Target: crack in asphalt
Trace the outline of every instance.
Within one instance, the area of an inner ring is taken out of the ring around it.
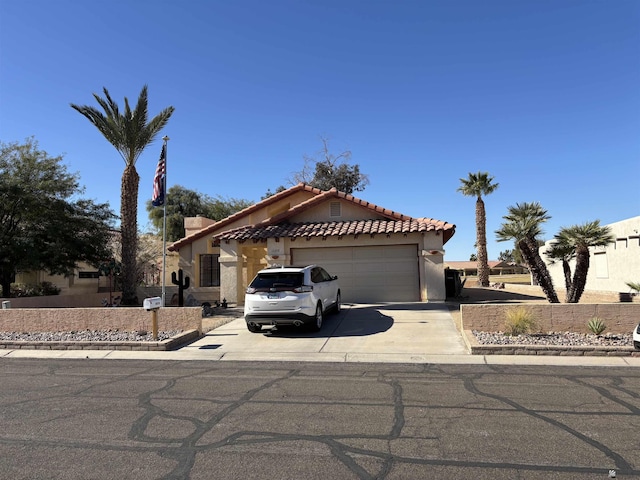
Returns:
[[[542,414],[525,407],[517,402],[499,395],[482,392],[475,384],[472,380],[466,380],[464,383],[466,389],[470,392],[476,395],[494,399],[504,403],[512,407],[518,412],[547,423],[573,436],[592,447],[600,451],[606,456],[613,460],[617,469],[623,471],[633,471],[632,465],[620,455],[605,445],[559,421],[548,417]],[[608,391],[589,384],[589,388],[593,388],[597,391],[603,391],[607,393],[607,398],[612,398]],[[582,382],[583,386],[587,386],[586,382]],[[575,378],[571,380],[578,383]]]
[[[625,411],[606,410],[607,415],[635,417],[640,411],[638,391],[629,387],[633,384],[607,368],[579,375],[569,368],[558,368],[559,374],[546,373],[546,367],[447,366],[423,365],[378,367],[369,365],[357,367],[281,364],[271,366],[246,364],[191,368],[192,364],[177,362],[136,367],[135,371],[103,377],[87,372],[73,373],[78,364],[85,370],[87,365],[81,361],[60,361],[48,364],[43,376],[78,377],[77,383],[59,385],[71,389],[68,393],[45,394],[47,387],[28,390],[30,394],[44,394],[27,400],[5,401],[10,395],[0,391],[0,414],[9,416],[14,408],[36,407],[42,402],[71,400],[90,397],[99,387],[114,386],[126,381],[156,380],[162,383],[128,398],[137,399],[137,408],[141,411],[131,423],[126,437],[104,441],[46,437],[0,433],[0,445],[148,453],[172,460],[173,467],[157,478],[171,480],[190,479],[199,453],[213,453],[234,447],[289,445],[292,451],[302,442],[323,446],[330,456],[357,478],[364,480],[384,480],[400,465],[413,465],[574,474],[606,474],[614,467],[619,476],[640,476],[640,470],[613,447],[550,415],[555,414],[602,415],[603,411],[591,412],[557,409],[535,410],[508,396],[488,391],[491,380],[487,376],[518,374],[532,376],[541,385],[548,376],[548,385],[554,386],[553,379],[594,394]],[[459,454],[447,456],[440,445],[437,456],[424,451],[421,455],[398,452],[398,441],[407,440],[423,446],[429,443],[441,445],[446,428],[435,429],[430,414],[449,410],[466,409],[500,414],[513,413],[544,423],[554,430],[570,435],[587,448],[596,449],[612,462],[612,466],[592,467],[581,465],[499,461],[456,458]],[[377,425],[384,429],[384,421],[390,421],[385,433],[352,432],[318,433],[241,429],[208,441],[206,436],[211,434],[241,408],[261,404],[266,407],[287,405],[315,409],[332,406],[368,409],[390,409],[388,420],[381,416]],[[178,414],[162,406],[163,402],[180,400],[172,394],[184,379],[214,385],[218,379],[227,379],[229,370],[239,378],[259,384],[219,397],[191,396],[187,399],[217,406],[216,412],[204,412],[201,419],[194,414]],[[373,397],[336,399],[320,394],[319,386],[308,394],[294,392],[289,398],[287,386],[292,381],[312,382],[318,378],[335,385],[339,392],[342,385],[353,385],[372,393]],[[422,387],[425,394],[436,395],[443,386],[459,386],[474,397],[465,405],[421,403],[416,397],[408,403],[404,396],[409,385]],[[408,426],[416,428],[408,409],[423,408],[428,420],[423,430],[406,432]],[[175,422],[182,427],[176,436],[151,432],[153,423]],[[1,367],[5,365],[43,366],[38,362],[3,361],[0,365],[0,379],[13,375],[18,369],[5,373]],[[62,423],[70,414],[50,416],[46,421]],[[483,398],[498,402],[504,409],[492,405],[480,406]],[[636,380],[639,376],[632,370],[626,370],[630,379]],[[40,376],[36,373],[24,377],[36,381]],[[172,372],[163,373],[158,366],[166,366]],[[136,362],[122,363],[132,369]],[[274,395],[276,387],[285,394]],[[178,374],[182,365],[187,371]],[[536,386],[533,380],[526,388]]]

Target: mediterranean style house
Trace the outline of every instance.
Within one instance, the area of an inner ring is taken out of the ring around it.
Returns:
[[[455,234],[455,225],[430,218],[414,218],[389,210],[336,190],[323,191],[304,184],[298,184],[217,222],[203,217],[185,218],[186,236],[170,245],[167,250],[179,253],[179,267],[190,280],[189,293],[200,301],[226,300],[230,304],[243,304],[245,288],[258,271],[268,266],[314,264],[322,265],[330,274],[338,276],[344,302],[407,302],[422,301],[439,302],[445,300],[444,245]]]
[[[81,261],[70,275],[53,275],[43,270],[18,272],[13,283],[28,285],[37,285],[47,281],[59,290],[59,296],[66,297],[94,296],[98,301],[86,306],[100,306],[100,300],[104,299],[108,300],[111,293],[116,292],[114,296],[119,296],[119,287],[113,277],[102,271],[96,266]],[[153,234],[144,234],[139,237],[139,252],[138,256],[140,281],[139,288],[151,288],[155,286],[159,290],[162,283],[162,239]],[[165,283],[171,287],[171,274],[178,269],[177,254],[166,256]],[[119,257],[120,250],[119,237],[119,231],[113,230],[112,235],[111,247],[114,258]],[[71,299],[57,301],[60,302],[68,302],[69,307],[75,303]],[[145,292],[139,292],[139,297]]]

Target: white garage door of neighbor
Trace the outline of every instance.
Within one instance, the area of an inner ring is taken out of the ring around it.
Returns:
[[[323,266],[330,274],[338,276],[343,301],[361,303],[420,301],[417,244],[402,245],[359,247],[296,248],[291,250],[293,265],[316,264]]]

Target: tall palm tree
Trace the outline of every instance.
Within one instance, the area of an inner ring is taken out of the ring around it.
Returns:
[[[562,259],[566,290],[565,303],[578,303],[585,288],[590,261],[589,247],[605,246],[615,241],[610,228],[601,226],[599,220],[568,227],[563,227],[554,237],[555,241],[545,253],[552,259]],[[575,257],[575,269],[572,278],[569,261]]]
[[[133,305],[137,304],[136,291],[137,215],[138,190],[140,178],[135,167],[135,163],[145,148],[150,144],[167,123],[175,108],[171,106],[163,110],[149,122],[148,113],[147,84],[140,92],[136,106],[131,110],[128,99],[124,98],[124,113],[120,112],[118,105],[112,100],[107,89],[103,87],[104,99],[94,93],[94,97],[104,112],[90,106],[82,106],[71,103],[71,107],[86,117],[117,150],[126,163],[121,182],[121,237],[122,285],[122,305]]]
[[[545,263],[539,255],[539,248],[538,239],[543,233],[541,225],[551,218],[538,202],[529,203],[526,202],[508,207],[508,214],[502,217],[506,220],[495,233],[498,241],[513,240],[518,248],[531,271],[535,281],[540,285],[550,303],[559,303],[552,280]]]
[[[494,177],[490,176],[487,172],[479,172],[474,174],[470,172],[467,179],[460,178],[461,186],[456,190],[466,196],[476,197],[475,215],[476,219],[476,242],[478,273],[478,282],[481,286],[485,287],[489,286],[489,272],[486,233],[486,216],[485,205],[482,197],[490,194],[498,188],[499,183],[492,183]]]

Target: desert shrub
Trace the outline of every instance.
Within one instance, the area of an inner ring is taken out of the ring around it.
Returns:
[[[606,329],[606,325],[603,319],[597,318],[599,317],[595,317],[590,320],[589,321],[587,325],[589,330],[595,335],[599,335]]]
[[[61,289],[50,282],[45,281],[38,284],[11,284],[11,297],[30,297],[39,296],[58,295]]]
[[[516,307],[518,308],[508,309],[505,313],[506,317],[505,326],[505,334],[515,336],[531,332],[536,329],[536,322],[532,313],[526,307]]]

